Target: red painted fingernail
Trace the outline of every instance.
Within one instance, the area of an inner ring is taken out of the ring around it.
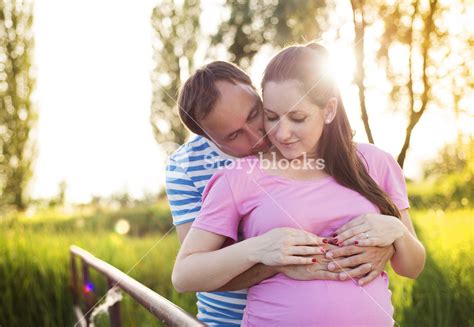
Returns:
[[[357,241],[358,240],[354,241],[354,245],[358,245],[360,243]]]
[[[312,262],[315,263],[317,262],[317,259],[316,258],[312,258]]]
[[[331,235],[333,238],[337,236],[337,233],[334,233]]]
[[[338,243],[338,239],[336,238],[335,237],[332,241],[334,242],[332,243]]]
[[[327,239],[323,239],[322,242],[326,244],[328,243],[328,240]]]

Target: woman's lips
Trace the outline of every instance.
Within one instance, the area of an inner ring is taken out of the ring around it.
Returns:
[[[282,145],[284,147],[291,147],[300,141],[295,141],[293,142],[287,142],[285,143],[279,142],[281,146]]]

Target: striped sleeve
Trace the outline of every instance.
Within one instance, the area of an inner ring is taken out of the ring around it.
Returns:
[[[202,195],[190,177],[182,167],[180,167],[179,163],[171,158],[166,168],[166,191],[171,211],[174,226],[193,222],[199,213],[202,202]]]

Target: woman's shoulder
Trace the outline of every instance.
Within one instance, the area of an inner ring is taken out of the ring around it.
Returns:
[[[355,143],[358,155],[363,157],[367,163],[374,162],[372,163],[379,162],[383,162],[391,159],[394,160],[393,156],[389,153],[373,144],[367,143]]]
[[[393,156],[389,153],[373,144],[365,143],[356,143],[356,147],[358,155],[362,160],[368,170],[370,174],[374,173],[377,175],[384,173],[388,169],[390,169],[398,166],[398,164]]]
[[[389,155],[387,152],[375,145],[370,143],[356,143],[355,145],[358,152],[363,155],[372,156],[384,156]]]

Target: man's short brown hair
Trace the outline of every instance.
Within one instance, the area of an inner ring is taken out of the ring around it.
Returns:
[[[193,132],[199,135],[206,136],[206,133],[202,129],[197,122],[207,116],[215,105],[220,95],[220,93],[216,86],[216,82],[221,81],[226,81],[233,84],[242,83],[250,86],[255,90],[250,78],[245,72],[235,65],[224,61],[215,61],[206,65],[199,69],[191,76],[187,80],[180,90],[178,101],[179,115],[184,125]]]

